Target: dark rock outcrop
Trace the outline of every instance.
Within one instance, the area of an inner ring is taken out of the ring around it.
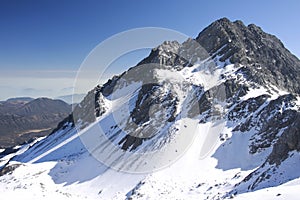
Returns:
[[[237,63],[247,66],[242,71],[248,76],[249,80],[252,80],[262,85],[266,85],[271,84],[293,93],[300,94],[300,61],[286,49],[280,40],[274,36],[267,33],[263,32],[261,28],[253,24],[246,26],[240,21],[232,22],[225,18],[223,18],[213,23],[201,32],[196,39],[208,52],[210,55],[215,56],[217,55],[221,56],[220,61],[224,61],[229,59],[231,63]]]
[[[300,114],[299,112],[295,112],[289,123],[291,123],[286,128],[279,139],[277,141],[274,145],[273,149],[268,159],[269,164],[274,164],[278,165],[288,157],[288,153],[295,150],[299,152],[300,152]]]

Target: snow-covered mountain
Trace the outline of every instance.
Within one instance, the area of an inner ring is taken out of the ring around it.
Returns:
[[[232,22],[224,18],[213,23],[201,32],[196,39],[189,39],[181,44],[175,41],[165,42],[151,51],[150,55],[134,67],[120,75],[114,77],[105,84],[94,88],[74,109],[73,114],[60,123],[54,133],[45,138],[22,147],[19,151],[1,159],[0,192],[4,198],[45,199],[222,199],[230,198],[243,199],[256,199],[263,195],[267,199],[296,199],[300,186],[300,172],[298,168],[300,164],[300,61],[286,49],[279,39],[272,35],[266,33],[253,24],[246,26],[240,21]]]

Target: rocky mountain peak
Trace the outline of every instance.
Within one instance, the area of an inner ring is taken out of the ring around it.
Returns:
[[[178,50],[180,46],[180,43],[177,41],[164,41],[162,44],[152,50],[155,51],[159,51],[161,53],[165,52],[169,52],[171,51],[173,52]]]
[[[266,33],[259,27],[253,24],[246,26],[240,21],[232,22],[226,18],[223,18],[214,22],[201,32],[199,34],[196,39],[211,56],[220,56],[219,60],[223,62],[227,60],[234,64],[244,65],[243,73],[251,80],[260,84],[265,84],[274,85],[283,90],[299,94],[300,92],[300,85],[298,84],[300,81],[300,60],[292,54],[286,49],[281,41],[273,35]]]
[[[199,34],[196,39],[210,54],[214,53],[222,48],[225,48],[223,52],[226,50],[231,50],[232,54],[237,53],[248,55],[247,52],[255,50],[255,47],[264,45],[270,47],[279,47],[284,48],[284,47],[280,40],[274,36],[266,33],[259,27],[253,24],[246,26],[243,22],[239,20],[232,22],[228,18],[223,18],[214,22],[201,32]],[[232,60],[237,62],[239,60]],[[227,48],[224,47],[227,46]]]

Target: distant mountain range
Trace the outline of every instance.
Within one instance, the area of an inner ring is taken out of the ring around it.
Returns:
[[[12,98],[5,101],[0,101],[0,148],[6,148],[15,146],[31,140],[36,137],[44,136],[50,133],[55,126],[71,112],[71,105],[68,104],[61,100],[55,100],[47,98],[39,98],[35,99],[28,97],[21,97],[19,98]]]
[[[14,110],[21,107],[22,106],[31,101],[35,99],[34,98],[28,97],[19,97],[15,98],[12,98],[8,99],[5,101],[0,101],[0,113],[3,114],[8,113],[12,110]]]

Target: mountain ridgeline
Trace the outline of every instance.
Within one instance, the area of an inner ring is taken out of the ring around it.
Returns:
[[[245,122],[235,127],[234,130],[246,131],[259,124],[262,125],[260,133],[266,141],[255,141],[251,143],[251,152],[254,153],[260,148],[269,147],[278,140],[277,136],[281,129],[285,129],[283,136],[287,137],[288,132],[293,128],[292,138],[299,137],[294,135],[300,127],[291,126],[291,124],[299,126],[299,111],[291,109],[283,110],[283,113],[276,113],[273,118],[266,121],[266,116],[277,111],[282,104],[294,104],[300,92],[300,63],[299,59],[289,52],[278,38],[267,33],[263,32],[261,28],[253,24],[246,26],[240,21],[231,22],[226,17],[213,23],[202,31],[195,39],[189,39],[182,44],[175,41],[170,42],[166,42],[151,51],[150,55],[128,71],[139,71],[134,74],[138,77],[142,74],[139,70],[140,66],[154,63],[172,66],[177,70],[192,66],[199,58],[204,61],[209,55],[213,59],[224,63],[224,67],[230,63],[234,65],[237,70],[235,73],[240,75],[233,78],[223,76],[225,82],[203,93],[199,100],[200,109],[202,113],[210,109],[208,98],[211,94],[218,92],[220,87],[225,87],[226,94],[227,108],[231,111],[226,114],[226,120],[238,121],[243,117],[240,113],[251,103],[252,107],[249,112],[255,113],[259,107],[270,100],[268,93],[243,101],[239,102],[239,98],[246,94],[252,88],[256,88],[262,86],[267,88],[268,92],[283,90],[289,93],[271,101],[266,107],[254,116],[250,116]],[[85,107],[80,106],[75,107],[76,116],[89,124],[106,111],[106,109],[103,99],[113,93],[118,82],[125,74],[124,72],[122,75],[114,77],[102,86],[98,86],[85,97],[81,104]],[[136,103],[136,107],[143,108],[147,110],[138,109],[140,113],[136,113],[137,109],[132,111],[131,116],[135,116],[139,115],[147,118],[148,109],[152,104],[144,100],[144,105],[138,105],[141,101],[155,86],[155,84],[143,86],[139,93],[139,98]],[[278,154],[279,158],[274,156],[274,151],[269,159],[272,162],[277,162],[287,156],[288,146],[299,147],[298,140],[293,139],[294,145],[283,144],[282,140],[274,147],[281,148],[285,155]],[[195,40],[205,51],[195,48]],[[233,112],[239,113],[233,118]],[[172,96],[172,100],[176,101],[176,97]],[[272,126],[272,131],[267,128]],[[237,106],[232,104],[237,102]],[[287,119],[286,121],[282,122],[283,119]],[[171,118],[175,119],[176,115]],[[95,110],[93,113],[91,109]]]

